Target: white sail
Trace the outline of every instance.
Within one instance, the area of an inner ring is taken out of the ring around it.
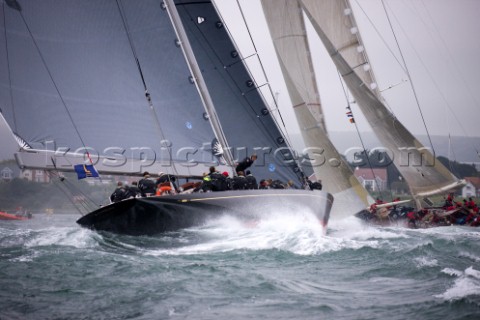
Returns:
[[[413,196],[418,197],[434,194],[455,186],[460,183],[456,177],[435,158],[431,151],[423,146],[385,106],[375,93],[376,86],[371,80],[369,68],[364,68],[367,64],[363,46],[348,1],[328,0],[317,1],[313,0],[298,0],[328,52],[364,115],[383,146],[389,149],[393,156],[393,161],[407,183]]]
[[[323,187],[335,196],[335,202],[332,209],[332,216],[337,217],[358,212],[365,208],[373,199],[368,196],[368,192],[361,186],[346,162],[336,149],[328,137],[315,78],[302,11],[298,2],[289,0],[262,0],[263,9],[281,66],[296,117],[299,124],[304,141],[309,150],[309,156],[313,161],[313,169],[317,178],[322,180]]]

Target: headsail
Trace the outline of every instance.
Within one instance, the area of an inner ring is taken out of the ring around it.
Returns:
[[[441,164],[428,149],[423,146],[385,106],[375,93],[376,86],[372,84],[368,68],[364,68],[367,64],[354,19],[352,10],[348,1],[326,0],[322,1],[308,0],[299,0],[306,15],[309,19],[333,60],[343,79],[356,100],[362,112],[381,142],[393,155],[394,163],[408,184],[412,195],[417,198],[444,191],[458,184],[458,179]]]
[[[334,195],[335,201],[332,210],[332,215],[336,217],[348,214],[353,214],[366,208],[369,202],[373,201],[366,190],[361,186],[346,162],[336,149],[328,137],[327,130],[323,117],[318,90],[316,84],[315,78],[302,11],[300,5],[297,1],[285,0],[262,0],[263,9],[286,82],[288,90],[304,141],[310,151],[309,156],[314,160],[313,169],[317,178],[322,180],[323,185],[326,190]]]

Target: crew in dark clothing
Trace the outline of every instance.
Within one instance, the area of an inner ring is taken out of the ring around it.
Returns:
[[[261,179],[259,185],[259,189],[269,189],[270,187],[270,182],[269,180]]]
[[[211,167],[209,175],[211,180],[211,187],[212,191],[225,191],[229,189],[229,184],[225,175],[217,171],[215,167]]]
[[[156,188],[155,183],[154,181],[150,179],[150,175],[149,172],[144,172],[143,177],[144,178],[140,180],[138,184],[138,188],[139,188],[141,192],[141,196],[144,197],[151,195],[154,195],[156,191],[155,186]]]
[[[245,177],[247,181],[247,185],[246,189],[258,189],[258,186],[256,178],[254,177],[250,171],[250,170],[245,171],[246,175]]]
[[[232,189],[235,190],[243,190],[247,189],[247,180],[244,175],[243,171],[241,171],[237,172],[238,175],[233,178],[232,185]]]
[[[237,164],[236,169],[236,173],[241,172],[239,171],[245,172],[246,169],[250,167],[257,158],[257,156],[258,155],[254,154],[249,157],[245,158],[244,160]]]
[[[322,185],[320,181],[313,182],[308,179],[307,182],[308,186],[310,190],[322,190]]]
[[[134,198],[140,196],[141,196],[141,192],[139,188],[138,187],[138,183],[137,181],[133,181],[130,186],[127,186],[127,198],[133,197]]]
[[[279,180],[273,180],[270,184],[270,188],[273,189],[285,189],[285,185]]]
[[[117,185],[117,187],[110,197],[111,202],[118,202],[122,200],[127,198],[127,191],[122,182],[118,182]]]
[[[229,184],[226,176],[222,173],[218,172],[214,166],[209,167],[209,173],[203,176],[202,190],[205,192],[214,191],[224,191],[229,189]]]
[[[230,177],[228,172],[225,171],[222,173],[226,180],[227,188],[226,190],[231,190],[232,188],[232,178]]]

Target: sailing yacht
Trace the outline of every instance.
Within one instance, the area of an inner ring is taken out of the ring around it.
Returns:
[[[335,151],[328,141],[328,133],[323,122],[318,92],[315,83],[315,79],[304,21],[304,16],[311,24],[316,34],[321,40],[337,69],[340,76],[382,145],[392,153],[393,163],[399,171],[408,185],[416,210],[429,209],[428,197],[437,194],[446,193],[463,185],[463,181],[456,178],[441,162],[436,160],[431,151],[420,143],[386,106],[383,98],[374,80],[374,75],[349,1],[327,0],[261,0],[269,28],[288,88],[297,117],[304,123],[300,125],[307,145],[323,147],[332,158],[336,158]],[[366,203],[365,191],[358,187],[350,172],[339,164],[338,168],[318,174],[329,181],[325,184],[329,191],[336,197],[335,205],[343,202],[342,190],[357,190],[348,194],[357,198],[357,203]],[[347,203],[352,197],[347,197]],[[331,182],[332,177],[336,182]]]
[[[234,174],[235,163],[254,152],[259,158],[251,168],[252,173],[259,178],[293,181],[298,190],[253,190],[184,194],[128,199],[94,209],[77,221],[82,227],[134,235],[153,234],[197,225],[223,214],[230,214],[245,220],[258,219],[281,208],[292,211],[311,211],[325,228],[334,198],[329,192],[300,189],[306,177],[263,97],[211,1],[157,0],[134,1],[124,0],[59,1],[10,0],[2,2],[1,28],[0,97],[2,115],[19,144],[19,150],[15,155],[20,168],[43,169],[53,173],[72,171],[77,164],[92,165],[99,174],[140,175],[144,171],[169,173],[183,179],[200,179],[210,166]]]

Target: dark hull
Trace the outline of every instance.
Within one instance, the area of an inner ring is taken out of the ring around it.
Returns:
[[[158,196],[143,198],[132,198],[108,205],[92,212],[79,219],[77,223],[86,228],[130,235],[152,235],[201,225],[210,219],[219,217],[223,215],[230,215],[248,221],[260,219],[278,210],[289,210],[293,213],[306,210],[311,211],[323,226],[327,225],[333,198],[330,194],[320,191],[294,190],[254,190],[232,191],[185,194],[166,196]]]

